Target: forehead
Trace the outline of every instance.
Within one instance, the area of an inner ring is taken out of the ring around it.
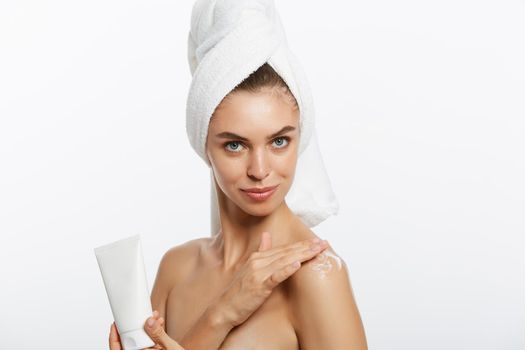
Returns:
[[[264,92],[253,93],[244,91],[239,91],[230,95],[219,105],[210,121],[209,129],[217,131],[239,131],[250,132],[250,130],[266,130],[273,131],[283,125],[290,125],[297,126],[299,121],[299,110],[284,97],[278,94],[264,91]]]

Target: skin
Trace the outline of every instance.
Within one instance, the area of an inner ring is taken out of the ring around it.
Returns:
[[[219,206],[221,230],[212,237],[192,240],[169,250],[162,258],[151,296],[153,309],[159,311],[151,318],[156,321],[152,329],[145,325],[145,330],[158,344],[156,349],[339,349],[360,350],[367,349],[365,333],[350,283],[347,265],[326,242],[311,251],[312,239],[318,238],[287,206],[285,197],[293,182],[298,155],[299,131],[299,111],[289,98],[270,88],[257,93],[241,91],[233,93],[221,102],[210,122],[206,144],[207,155],[213,170]],[[255,201],[244,194],[240,189],[279,185],[271,197],[262,202]],[[234,133],[247,139],[242,141],[236,137],[223,138],[217,135],[225,132]],[[294,129],[278,135],[273,135],[287,125]],[[298,268],[292,268],[291,264],[296,260],[302,262]],[[112,328],[114,342],[118,333]]]

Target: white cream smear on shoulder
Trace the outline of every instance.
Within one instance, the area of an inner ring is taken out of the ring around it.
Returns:
[[[342,267],[342,262],[340,257],[329,251],[324,251],[316,256],[310,265],[311,269],[318,272],[321,276],[323,278],[330,272],[333,270],[334,266],[333,260],[335,262],[339,271]]]

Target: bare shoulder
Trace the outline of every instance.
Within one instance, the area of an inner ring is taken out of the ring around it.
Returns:
[[[347,269],[345,261],[337,254],[334,248],[329,243],[329,246],[314,258],[310,260],[303,262],[301,268],[291,276],[292,283],[301,284],[310,280],[310,282],[314,282],[319,279],[343,277]],[[297,220],[297,223],[293,231],[290,236],[291,243],[317,238],[323,240],[324,238],[319,236],[299,220]]]
[[[297,286],[296,291],[303,291],[309,287],[313,287],[321,282],[333,288],[345,287],[349,283],[348,268],[346,263],[330,244],[327,248],[310,260],[303,262],[301,268],[291,276],[292,284]]]
[[[204,238],[199,238],[190,240],[170,248],[164,254],[163,259],[167,259],[176,260],[186,258],[191,255],[198,251],[204,242],[210,239],[206,238],[202,237]]]
[[[166,318],[166,303],[169,295],[175,284],[183,281],[189,273],[190,269],[195,265],[196,257],[199,251],[200,246],[205,238],[199,238],[182,243],[167,250],[163,255],[160,261],[156,277],[151,292],[151,299],[152,309],[159,311],[161,317]]]
[[[210,239],[208,238],[196,238],[172,247],[165,252],[161,259],[159,266],[159,273],[162,269],[163,273],[179,281],[183,280],[186,274],[188,274],[195,265],[203,245]]]
[[[341,256],[337,253],[335,248],[328,241],[328,247],[311,259],[306,261],[302,262],[301,266],[289,279],[290,290],[293,300],[300,301],[298,300],[317,297],[321,298],[336,294],[342,291],[348,291],[350,288],[350,282],[347,264]],[[294,241],[316,238],[323,239],[317,235],[308,227],[299,227],[294,234]]]
[[[348,267],[343,258],[337,254],[334,247],[330,246],[315,257],[303,263],[299,270],[290,277],[290,311],[291,319],[302,349],[319,349],[323,348],[338,349],[367,349],[366,338],[361,318],[351,285]]]
[[[329,246],[310,260],[302,262],[301,266],[294,274],[290,276],[288,284],[291,298],[291,304],[290,304],[292,315],[300,316],[299,310],[309,303],[326,303],[330,300],[339,300],[342,294],[349,295],[348,291],[351,290],[347,264],[342,257],[338,254],[333,246],[328,242]],[[297,322],[299,317],[294,317]]]
[[[175,284],[184,281],[189,274],[196,263],[196,258],[199,253],[201,245],[206,238],[200,238],[198,239],[194,239],[170,248],[163,255],[160,260],[156,277],[152,292],[152,295],[160,299],[167,295],[171,291]]]

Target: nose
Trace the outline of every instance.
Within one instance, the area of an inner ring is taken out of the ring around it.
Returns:
[[[265,178],[269,175],[270,171],[270,163],[265,149],[255,149],[253,153],[250,157],[247,172],[248,176],[256,179],[257,180],[261,180]]]

